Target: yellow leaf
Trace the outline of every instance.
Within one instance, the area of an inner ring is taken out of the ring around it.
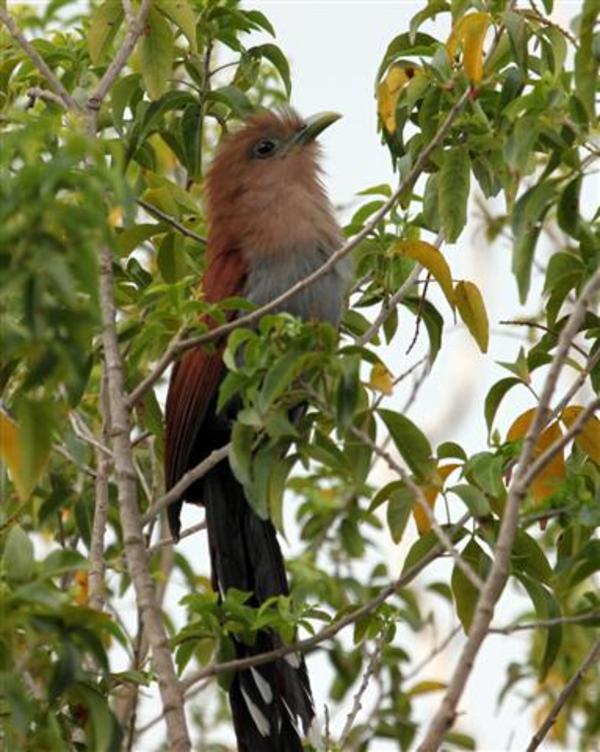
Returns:
[[[119,206],[113,206],[109,211],[108,218],[108,222],[111,227],[115,227],[118,225],[120,225],[123,217],[123,209]]]
[[[575,442],[582,451],[597,463],[600,464],[600,421],[595,415],[590,415],[585,421],[579,433],[575,438]],[[568,406],[562,412],[561,419],[569,429],[577,419],[584,408],[580,406]]]
[[[419,240],[407,240],[395,243],[391,250],[394,253],[401,253],[415,260],[428,270],[440,285],[450,305],[454,308],[454,295],[451,271],[442,253],[433,245],[427,242]]]
[[[382,120],[387,131],[392,135],[396,130],[396,108],[401,91],[415,75],[420,70],[411,66],[393,65],[389,70],[386,76],[377,88],[378,112]]]
[[[82,569],[75,572],[74,579],[76,588],[74,598],[75,601],[78,605],[83,606],[87,605],[89,598],[89,580],[88,573]]]
[[[454,292],[454,297],[460,316],[483,353],[487,352],[489,341],[489,322],[484,302],[481,294],[478,288],[474,283],[467,281],[460,281],[455,285]]]
[[[427,680],[416,683],[408,692],[408,695],[413,696],[421,695],[443,690],[447,687],[447,684],[443,682],[432,680]]]
[[[376,363],[373,367],[371,371],[369,383],[372,388],[388,396],[393,393],[393,380],[392,375],[384,365],[380,363]]]
[[[534,478],[531,485],[531,493],[536,501],[542,501],[552,495],[566,474],[566,470],[563,451],[561,450],[552,459]],[[507,435],[507,441],[513,442],[521,439],[527,434],[537,409],[533,408],[520,415],[512,424]],[[534,459],[541,455],[545,450],[561,437],[562,432],[557,422],[552,422],[540,435],[534,447],[533,455]]]
[[[476,85],[482,80],[484,59],[483,48],[485,37],[490,24],[490,14],[483,12],[475,12],[462,17],[454,27],[447,42],[446,47],[448,54],[451,59],[455,57],[459,47],[463,49],[463,67],[468,77]]]
[[[0,409],[0,458],[6,464],[20,499],[25,501],[29,492],[28,484],[23,480],[22,469],[23,464],[20,447],[19,427],[3,410]]]
[[[450,463],[450,464],[438,467],[435,471],[432,481],[429,485],[422,487],[422,491],[425,499],[429,507],[433,510],[437,497],[442,489],[445,481],[452,471],[461,466],[457,463]],[[415,502],[412,507],[412,512],[419,535],[423,535],[431,529],[431,522],[428,515],[419,502]]]

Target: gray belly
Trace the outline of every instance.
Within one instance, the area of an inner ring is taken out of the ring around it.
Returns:
[[[329,255],[326,251],[316,249],[309,252],[294,251],[282,257],[256,262],[252,265],[245,284],[244,297],[260,306],[276,298],[294,284],[322,265]],[[341,317],[344,298],[350,275],[350,263],[348,259],[344,259],[331,270],[316,281],[283,303],[276,311],[287,312],[304,320],[326,321],[337,327]]]

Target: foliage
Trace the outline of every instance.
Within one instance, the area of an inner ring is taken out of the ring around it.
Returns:
[[[245,593],[231,591],[220,601],[196,561],[152,547],[151,574],[161,586],[179,573],[190,592],[178,606],[166,603],[165,616],[180,676],[235,656],[231,636],[252,643],[259,629],[272,628],[286,644],[336,624],[396,580],[376,542],[388,536],[396,545],[413,535],[403,572],[437,552],[440,524],[471,573],[485,580],[496,555],[495,546],[516,459],[533,420],[542,384],[575,301],[600,264],[600,213],[585,214],[579,199],[599,155],[595,141],[600,7],[585,0],[574,37],[538,12],[503,0],[429,0],[385,50],[376,81],[380,133],[395,170],[405,179],[428,144],[435,142],[421,176],[354,249],[354,282],[341,333],[279,313],[230,334],[224,356],[229,372],[220,390],[222,406],[235,397],[241,404],[232,436],[231,464],[257,514],[271,519],[283,535],[298,527],[300,550],[289,562],[292,593],[252,609]],[[8,748],[116,750],[134,729],[135,712],[122,716],[118,698],[158,679],[138,636],[118,616],[118,598],[133,598],[117,504],[117,479],[111,475],[108,498],[106,608],[90,607],[90,559],[98,506],[98,443],[109,439],[101,414],[102,361],[99,248],[112,250],[119,337],[130,392],[147,376],[179,331],[202,335],[207,318],[221,324],[245,302],[207,303],[197,289],[203,269],[202,177],[220,139],[252,110],[286,104],[292,87],[289,65],[266,16],[233,0],[154,0],[132,55],[95,113],[88,102],[131,30],[126,3],[114,0],[84,4],[64,1],[15,9],[15,19],[78,108],[68,111],[7,27],[0,27],[0,251],[2,287],[0,451],[4,462],[0,516],[0,652],[2,739]],[[528,655],[512,665],[499,699],[533,677],[539,682],[529,698],[540,721],[586,654],[600,619],[600,600],[593,582],[600,567],[600,422],[593,414],[530,483],[510,559],[510,583],[531,603],[524,620],[556,620],[531,632]],[[420,427],[399,410],[382,345],[397,345],[402,328],[422,322],[427,337],[421,381],[447,346],[445,326],[459,318],[481,351],[494,353],[484,294],[472,281],[455,279],[446,249],[464,232],[475,193],[504,199],[504,212],[487,218],[487,240],[511,236],[513,277],[522,303],[531,299],[532,280],[543,275],[543,295],[528,325],[531,336],[512,362],[500,362],[480,415],[488,440],[473,452],[451,441],[434,448]],[[330,704],[345,708],[368,665],[367,645],[378,645],[376,703],[350,726],[342,748],[373,749],[385,738],[409,750],[419,729],[416,710],[423,695],[444,690],[446,678],[412,679],[413,647],[436,619],[435,596],[468,633],[479,594],[464,568],[446,556],[443,577],[427,585],[429,600],[407,582],[354,623],[352,638],[341,631],[322,643],[331,667]],[[146,391],[132,412],[139,509],[145,513],[162,494],[163,392],[160,383]],[[551,734],[561,743],[588,749],[599,739],[597,666],[582,680]],[[581,386],[597,396],[600,386],[600,318],[590,304],[565,364]],[[533,449],[537,459],[574,425],[584,406],[572,394],[563,404],[557,398]],[[345,228],[349,238],[364,230],[393,192],[381,184],[363,191],[364,201]],[[218,708],[189,700],[198,729],[211,744],[227,719],[221,692]],[[505,426],[496,416],[516,388],[530,390],[532,408]],[[385,458],[388,441],[407,472],[382,483],[372,466]],[[420,28],[440,15],[451,19],[450,38],[439,40]],[[457,730],[446,736],[447,748],[475,748],[473,738]],[[128,671],[114,671],[116,644],[131,658]],[[247,47],[248,33],[259,33],[267,41]]]

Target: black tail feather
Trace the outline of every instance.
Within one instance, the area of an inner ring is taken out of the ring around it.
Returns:
[[[222,462],[205,477],[203,494],[214,579],[222,595],[231,587],[255,593],[254,605],[259,605],[269,597],[289,594],[283,559],[273,524],[257,517],[246,500],[242,487],[235,479],[227,462]],[[295,655],[236,673],[229,691],[229,698],[240,752],[301,752],[300,732],[306,734],[314,716],[309,679],[303,657]],[[254,646],[236,643],[237,654],[239,658],[266,652],[280,645],[278,636],[266,630],[259,634]]]

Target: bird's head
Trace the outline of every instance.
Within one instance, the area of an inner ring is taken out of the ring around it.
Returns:
[[[307,235],[318,233],[335,236],[334,246],[340,236],[336,225],[331,227],[331,208],[319,177],[317,135],[341,117],[335,113],[325,112],[304,120],[290,109],[279,112],[262,112],[250,117],[238,131],[227,136],[221,144],[207,177],[206,188],[209,242],[245,252],[266,255],[311,239]]]

